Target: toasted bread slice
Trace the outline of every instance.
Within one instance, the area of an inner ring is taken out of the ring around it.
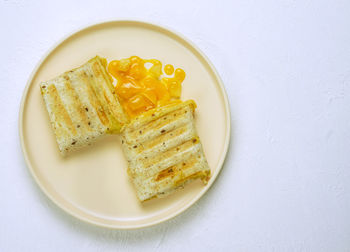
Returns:
[[[122,129],[122,144],[124,153],[128,162],[128,173],[134,185],[139,200],[144,201],[169,194],[192,180],[199,178],[206,183],[210,175],[210,169],[204,154],[200,140],[196,131],[194,120],[194,111],[196,106],[193,100],[182,102],[151,110],[137,117]]]
[[[64,155],[85,145],[89,145],[96,139],[106,134],[119,133],[122,125],[128,122],[128,117],[124,112],[119,102],[109,75],[106,71],[106,60],[96,56],[85,64],[73,70],[66,72],[59,76],[49,81],[43,82],[40,85],[41,91],[50,119],[56,138],[60,152]]]

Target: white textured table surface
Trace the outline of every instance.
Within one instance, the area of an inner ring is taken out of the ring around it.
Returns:
[[[162,1],[60,1],[54,4],[48,1],[0,0],[1,41],[0,52],[2,64],[0,70],[1,143],[0,162],[0,251],[117,251],[123,249],[133,251],[157,250],[162,251],[280,251],[350,251],[350,5],[350,1],[308,1],[296,0],[274,1],[211,1],[174,1],[166,3]],[[46,51],[65,35],[83,26],[107,19],[136,19],[154,22],[175,29],[197,44],[212,61],[223,79],[231,105],[233,137],[226,164],[214,185],[204,197],[186,212],[168,222],[149,228],[131,231],[109,230],[88,225],[69,216],[56,207],[38,188],[29,174],[21,154],[18,133],[18,114],[21,95],[31,71]]]

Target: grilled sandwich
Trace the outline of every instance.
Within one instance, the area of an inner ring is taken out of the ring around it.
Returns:
[[[111,79],[106,70],[106,60],[97,56],[80,67],[67,72],[49,81],[43,82],[40,85],[41,91],[50,119],[56,138],[60,152],[64,155],[85,145],[89,145],[98,138],[104,135],[119,133],[122,126],[129,121],[119,102],[112,83]]]
[[[194,120],[194,111],[196,106],[193,100],[181,102],[147,111],[139,116],[123,127],[122,132],[122,147],[128,163],[128,173],[135,188],[139,200],[143,202],[150,199],[164,196],[182,187],[187,183],[196,179],[201,179],[205,184],[208,180],[210,175],[210,169],[204,154],[200,140],[196,131]]]

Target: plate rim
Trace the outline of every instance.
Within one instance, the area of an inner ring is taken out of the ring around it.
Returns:
[[[53,44],[42,56],[30,74],[25,86],[21,99],[20,104],[18,125],[21,149],[26,165],[35,181],[46,197],[47,197],[60,209],[71,216],[76,218],[83,222],[91,224],[95,226],[104,228],[125,230],[138,229],[153,226],[169,220],[179,215],[187,210],[205,194],[216,180],[222,169],[227,155],[231,140],[231,120],[230,107],[227,94],[222,80],[215,67],[206,55],[190,40],[180,33],[169,27],[151,22],[134,19],[111,19],[92,23],[85,25],[73,30]],[[209,66],[214,75],[217,80],[218,86],[222,95],[225,109],[225,116],[227,116],[226,125],[226,135],[223,152],[218,162],[218,169],[212,176],[205,188],[198,193],[194,198],[181,208],[166,216],[157,220],[141,224],[122,226],[124,225],[101,223],[80,215],[76,212],[70,209],[62,203],[51,194],[47,190],[40,181],[35,172],[29,159],[27,151],[25,147],[23,129],[23,125],[24,105],[27,99],[29,89],[36,73],[43,63],[51,54],[58,47],[67,40],[80,32],[90,29],[94,27],[106,25],[115,23],[119,24],[126,23],[148,27],[153,27],[165,31],[174,35],[182,40],[195,50],[205,61]]]

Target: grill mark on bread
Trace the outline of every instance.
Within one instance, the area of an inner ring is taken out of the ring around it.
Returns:
[[[91,78],[92,82],[92,86],[98,99],[101,103],[102,107],[104,111],[107,116],[110,123],[110,128],[114,128],[117,124],[119,124],[114,115],[112,111],[111,104],[107,102],[110,100],[106,100],[106,93],[104,83],[104,78],[102,82],[100,76],[101,76],[101,72],[99,68],[97,67],[98,65],[94,63],[91,68],[93,74],[92,74]]]
[[[99,64],[97,62],[93,62],[91,66],[92,66],[93,74],[94,72],[95,77],[100,77],[98,76],[103,75],[101,73]]]
[[[94,108],[101,122],[104,126],[107,126],[109,124],[109,120],[99,99],[94,88],[92,83],[93,81],[89,75],[86,71],[85,71],[81,73],[81,76],[83,80],[86,84],[88,96],[89,100],[91,104]]]
[[[140,144],[138,149],[134,151],[138,159],[142,159],[145,157],[150,158],[162,152],[164,152],[174,147],[180,148],[178,146],[191,139],[194,137],[194,133],[191,129],[189,125],[184,125],[174,129],[165,134],[161,134],[154,138],[150,138],[150,139]]]
[[[104,79],[106,84],[107,84],[108,89],[112,92],[114,91],[114,86],[112,84],[110,75],[106,73],[105,66],[99,62],[95,62],[92,64],[92,68],[95,74],[96,71],[97,75],[95,76],[100,76]],[[123,116],[124,118],[124,115]]]
[[[174,176],[174,175],[187,170],[187,169],[191,169],[198,161],[195,155],[192,155],[191,157],[183,161],[181,161],[175,165],[169,167],[161,171],[157,174],[156,175],[154,179],[156,182],[164,179],[170,176]],[[174,185],[176,182],[178,181],[174,181]]]
[[[128,138],[127,140],[135,139],[140,130],[143,133],[142,138],[147,138],[148,134],[158,130],[162,133],[161,131],[163,127],[173,123],[177,124],[180,119],[185,119],[187,115],[185,113],[185,108],[181,108],[181,109],[169,112],[163,116],[159,117],[155,117],[150,121],[146,124],[134,129],[128,133]],[[173,129],[174,128],[179,125],[173,125]],[[182,125],[187,122],[184,122],[180,125]],[[172,128],[168,129],[165,130],[172,130]],[[166,120],[163,119],[166,118]],[[143,141],[138,141],[141,142]]]
[[[163,170],[158,173],[156,179],[155,177],[155,181],[159,181],[167,177],[172,176],[175,174],[176,170],[176,166],[172,166]]]
[[[48,89],[48,94],[51,100],[52,100],[51,111],[55,116],[60,117],[56,119],[56,122],[60,122],[60,121],[64,122],[67,126],[68,130],[74,135],[77,135],[77,132],[69,115],[65,107],[64,106],[62,101],[56,88],[53,84],[52,84],[48,86],[47,91]]]
[[[134,119],[125,129],[125,133],[129,133],[134,131],[135,130],[140,129],[153,121],[157,120],[170,114],[175,111],[183,109],[186,107],[185,112],[191,111],[192,117],[194,114],[194,110],[196,106],[194,102],[195,101],[190,100],[179,104],[172,104],[162,107],[154,109],[151,110],[146,112],[135,118]],[[176,112],[173,116],[177,116]]]
[[[114,88],[111,82],[110,77],[103,66],[100,62],[94,62],[92,65],[92,69],[98,79],[98,80],[103,88],[104,96],[107,102],[110,104],[111,112],[118,117],[119,121],[125,124],[128,120],[120,104],[117,96],[115,95]],[[103,79],[103,82],[101,83],[100,79]],[[110,92],[106,92],[107,88]]]
[[[173,191],[175,191],[180,187],[184,187],[184,185],[194,180],[200,178],[205,184],[210,177],[210,170],[203,170],[202,166],[204,161],[205,160],[201,159],[205,157],[198,157],[194,155],[189,158],[185,160],[185,167],[182,162],[167,168],[163,170],[164,173],[169,170],[174,170],[168,174],[163,174],[158,177],[159,173],[154,176],[147,178],[138,177],[135,181],[136,187],[142,188],[142,184],[147,184],[150,186],[149,190],[151,190],[142,197],[155,197],[160,197]]]
[[[117,119],[115,118],[115,114],[112,107],[113,105],[111,104],[113,104],[109,98],[108,99],[108,94],[107,94],[105,89],[104,88],[103,93],[104,101],[106,101],[106,103],[110,105],[109,107],[110,111],[109,109],[110,120],[112,123],[112,125],[117,125],[118,123]]]
[[[142,146],[143,147],[139,149],[140,153],[145,149],[150,149],[163,142],[169,142],[174,139],[175,139],[184,133],[189,130],[188,125],[184,125],[184,126],[177,128],[172,129],[172,130],[167,132],[167,133],[159,135],[156,137],[147,141],[143,142]]]
[[[73,101],[72,103],[72,107],[73,105],[75,110],[79,118],[79,122],[80,121],[82,122],[76,127],[80,128],[81,124],[86,130],[91,131],[91,129],[88,124],[89,121],[85,110],[74,88],[72,87],[71,82],[68,76],[65,75],[66,78],[64,79],[66,80],[64,84],[65,86],[66,94],[70,96]]]
[[[198,171],[186,177],[184,177],[176,181],[174,184],[175,187],[181,185],[187,181],[193,180],[199,178],[203,178],[203,176],[207,176],[208,174],[206,172],[202,171]]]
[[[199,149],[197,145],[193,145],[191,139],[181,144],[166,151],[147,159],[139,160],[140,166],[138,169],[139,174],[144,174],[142,175],[146,177],[150,177],[162,170],[172,165],[178,163],[177,159],[182,161],[190,156],[194,153],[197,154]],[[164,167],[165,164],[167,167]]]

